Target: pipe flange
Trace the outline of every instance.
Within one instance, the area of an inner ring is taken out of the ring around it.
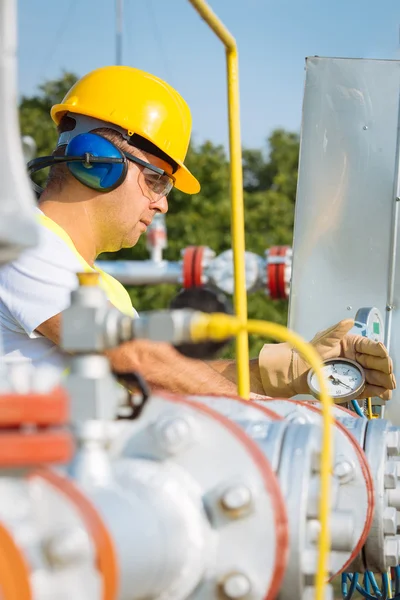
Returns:
[[[288,531],[285,505],[278,482],[269,463],[254,441],[244,434],[239,426],[200,402],[179,397],[160,394],[149,399],[145,411],[139,420],[121,428],[110,450],[114,459],[133,460],[137,458],[170,464],[186,472],[186,476],[194,483],[200,494],[199,510],[203,510],[213,529],[213,544],[205,550],[204,555],[210,562],[210,569],[204,569],[208,576],[192,578],[190,591],[186,581],[185,595],[174,594],[174,600],[182,600],[196,587],[196,598],[212,599],[220,597],[221,590],[229,591],[238,587],[231,579],[233,566],[240,571],[240,576],[249,581],[249,600],[275,599],[280,588],[286,565],[288,546]],[[162,443],[154,443],[155,432],[162,430],[161,440],[168,440],[167,447]],[[165,427],[171,431],[165,436]],[[171,453],[170,440],[174,449]]]
[[[336,542],[332,539],[334,549],[332,561],[332,570],[334,574],[344,570],[352,572],[364,569],[361,550],[366,542],[373,520],[374,508],[374,489],[373,478],[366,458],[359,444],[339,420],[333,423],[334,443],[333,472],[337,487],[337,499],[334,508],[341,513],[341,517],[332,516],[332,525],[331,529],[334,536],[341,532]],[[322,428],[322,414],[320,408],[312,404],[294,400],[280,399],[278,400],[267,400],[265,404],[286,419],[295,416],[299,419],[306,417],[310,421]],[[350,531],[345,529],[346,517],[343,515],[353,515],[354,536],[350,551],[346,552],[339,539],[349,539]],[[351,418],[348,414],[344,416]]]
[[[268,458],[278,477],[288,510],[290,541],[289,559],[282,587],[278,597],[281,600],[290,600],[294,597],[305,599],[312,594],[317,562],[319,522],[318,515],[319,475],[320,427],[315,425],[284,421],[271,404],[248,402],[242,400],[217,396],[213,397],[207,396],[200,399],[214,409],[219,411],[236,423],[250,436],[254,439]],[[335,562],[338,571],[350,556],[354,543],[352,532],[354,528],[352,509],[338,507],[337,499],[339,487],[336,480],[333,491],[332,530],[332,550],[329,563]]]

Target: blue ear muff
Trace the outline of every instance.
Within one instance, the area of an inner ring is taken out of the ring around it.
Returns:
[[[100,135],[93,133],[82,133],[73,138],[66,147],[65,156],[77,157],[82,156],[83,158],[82,162],[74,160],[73,162],[66,161],[67,166],[72,175],[79,181],[86,186],[97,191],[107,192],[112,190],[121,185],[125,179],[127,172],[127,160],[121,151],[110,141]],[[95,157],[104,158],[105,162],[101,162],[91,163],[84,160],[85,155],[89,155]],[[110,159],[120,159],[120,162],[106,162]]]

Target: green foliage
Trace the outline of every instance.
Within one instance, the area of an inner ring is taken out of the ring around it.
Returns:
[[[274,131],[269,138],[265,151],[258,149],[243,149],[243,164],[246,240],[246,249],[261,255],[272,245],[291,244],[292,238],[299,146],[299,135],[279,129]],[[191,197],[174,189],[169,198],[169,211],[167,219],[168,237],[168,247],[164,254],[166,259],[179,260],[181,250],[189,245],[208,245],[218,254],[231,247],[230,220],[230,190],[229,163],[224,147],[208,142],[189,148],[186,163],[198,178],[202,186],[200,193]],[[59,80],[50,81],[40,86],[36,96],[22,98],[20,109],[20,118],[22,133],[33,136],[38,146],[38,155],[51,154],[57,138],[54,125],[49,116],[50,106],[60,101],[76,79],[75,74],[65,73]],[[178,286],[164,285],[128,288],[134,305],[138,311],[165,308],[178,290]],[[248,310],[250,318],[265,319],[285,324],[287,315],[287,303],[272,301],[262,291],[248,296]],[[148,259],[145,240],[141,239],[134,248],[122,250],[115,254],[102,256],[108,259]],[[250,351],[254,357],[264,341],[254,336],[251,340]],[[233,355],[232,343],[223,355]]]
[[[49,155],[54,151],[57,138],[57,133],[55,125],[50,117],[50,109],[56,103],[60,102],[68,91],[78,78],[74,73],[64,72],[60,79],[46,82],[38,87],[38,94],[30,97],[23,96],[21,100],[19,110],[20,126],[22,134],[32,136],[37,145],[37,156],[42,156]],[[44,185],[47,174],[43,171],[35,175],[35,181],[40,185]]]

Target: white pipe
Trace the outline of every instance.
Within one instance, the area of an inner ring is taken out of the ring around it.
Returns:
[[[164,463],[148,460],[119,459],[113,462],[113,473],[108,485],[92,485],[84,480],[79,482],[83,490],[99,511],[112,537],[119,561],[119,600],[137,600],[163,598],[182,600],[189,597],[201,579],[211,550],[212,537],[200,498],[188,488],[187,482],[190,478],[182,476],[181,472]]]
[[[0,0],[0,155],[0,264],[10,261],[15,259],[23,249],[33,246],[37,243],[37,231],[33,212],[34,198],[25,167],[18,121],[16,82],[17,65],[16,60],[17,36],[16,0]]]
[[[145,261],[98,261],[97,266],[114,277],[123,284],[128,285],[150,285],[163,283],[180,284],[182,281],[182,265],[180,262],[143,260]]]

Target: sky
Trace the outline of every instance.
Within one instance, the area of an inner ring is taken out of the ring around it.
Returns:
[[[242,145],[248,148],[266,149],[268,135],[277,127],[300,132],[306,56],[400,59],[400,0],[207,0],[210,6],[236,39],[239,55],[239,69]],[[193,140],[198,144],[208,139],[226,146],[228,138],[225,51],[223,45],[187,0],[123,0],[123,64],[143,69],[165,79],[180,92],[191,108],[193,120]],[[59,77],[65,70],[81,75],[100,66],[116,64],[115,25],[115,0],[18,0],[18,41],[19,95],[35,94],[38,85],[50,79]]]

